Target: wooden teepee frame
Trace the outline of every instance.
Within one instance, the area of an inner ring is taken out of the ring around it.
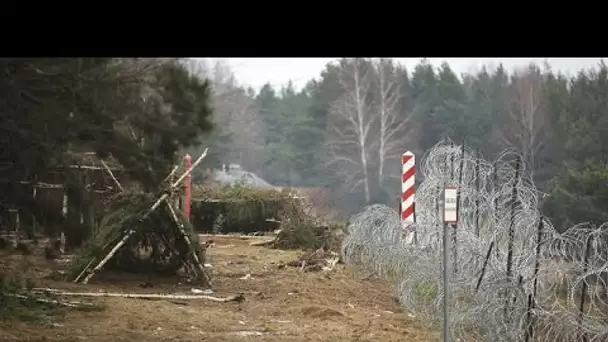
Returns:
[[[203,281],[202,285],[211,286],[210,280],[206,273],[202,262],[197,254],[192,242],[185,229],[184,223],[180,221],[170,200],[170,196],[174,191],[192,171],[207,155],[208,149],[205,150],[192,165],[189,169],[184,172],[176,181],[172,183],[167,191],[161,195],[153,205],[140,217],[139,222],[142,223],[163,203],[167,206],[176,225],[177,230],[189,247],[189,252],[187,256],[181,256],[183,264],[187,270],[197,276]],[[105,256],[99,261],[95,258],[86,266],[74,280],[74,282],[79,282],[83,284],[88,283],[91,278],[100,271],[109,260],[123,247],[136,231],[132,229],[125,231],[123,236]],[[175,173],[176,167],[172,173]],[[171,178],[171,174],[167,179]],[[116,178],[112,177],[116,182]]]

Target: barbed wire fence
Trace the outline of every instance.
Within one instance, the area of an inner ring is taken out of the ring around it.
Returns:
[[[384,205],[371,205],[350,219],[347,234],[342,246],[342,257],[348,265],[363,272],[394,281],[397,298],[408,311],[437,326],[442,326],[443,297],[442,280],[443,271],[442,258],[443,216],[442,195],[445,184],[459,186],[459,220],[456,228],[452,230],[450,257],[450,329],[453,338],[463,341],[572,341],[591,342],[608,341],[608,224],[597,227],[581,223],[560,235],[539,211],[539,194],[519,157],[512,153],[504,153],[491,163],[480,158],[476,152],[443,140],[423,157],[421,165],[423,180],[416,192],[416,244],[406,244],[398,213]]]

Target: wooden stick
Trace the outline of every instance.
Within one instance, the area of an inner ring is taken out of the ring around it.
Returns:
[[[73,282],[76,283],[80,280],[83,275],[87,272],[93,263],[97,261],[97,257],[93,257],[86,267],[83,268],[79,275],[75,278]],[[116,240],[116,238],[109,243],[103,246],[102,250],[105,250],[110,244]]]
[[[87,265],[74,280],[74,281],[72,282],[77,283],[84,274],[89,268],[96,260],[96,259],[94,256],[89,263]]]
[[[204,238],[208,237],[212,238],[216,237],[223,238],[231,238],[243,240],[248,239],[256,239],[269,238],[276,237],[277,233],[273,233],[273,235],[272,236],[266,235],[251,235],[229,234],[198,234],[199,237]],[[261,233],[265,233],[263,232],[258,232]]]
[[[206,156],[208,151],[207,147],[204,152],[199,157],[192,165],[189,169],[185,171],[183,175],[171,185],[171,191],[178,186]],[[140,222],[147,218],[153,211],[157,209],[160,204],[168,198],[170,193],[167,192],[162,195],[142,217],[140,220]]]
[[[130,229],[124,236],[112,249],[90,272],[84,279],[82,282],[83,284],[87,284],[91,277],[103,267],[114,255],[127,241],[132,235],[135,231]]]
[[[68,218],[69,203],[68,200],[69,200],[67,190],[63,190],[62,205],[62,209],[61,211],[64,222],[67,222]],[[65,252],[66,239],[65,234],[65,229],[62,225],[60,232],[60,243],[59,250],[60,254],[64,254]]]
[[[262,247],[271,245],[276,242],[276,238],[271,239],[273,240],[267,240],[255,242],[251,242],[250,245],[251,246]]]
[[[160,204],[169,197],[169,193],[167,192],[162,195],[152,206],[140,219],[139,221],[141,222],[150,216],[153,211],[157,209]]]
[[[63,188],[63,184],[50,184],[41,182],[21,181],[17,181],[16,183],[27,185],[32,184],[36,187],[39,188]],[[11,183],[11,181],[7,179],[0,179],[0,183]]]
[[[186,258],[182,255],[179,252],[166,238],[164,235],[158,234],[158,238],[162,240],[166,247],[166,248],[170,249],[172,253],[173,253],[180,258],[183,264],[187,274],[196,276],[196,271],[193,266],[188,263]]]
[[[55,189],[59,189],[64,188],[64,185],[62,184],[52,184],[40,182],[36,182],[38,183],[34,183],[33,186],[35,188],[40,188]],[[31,182],[22,181],[21,184],[28,184]]]
[[[244,301],[244,298],[243,294],[234,295],[226,297],[215,297],[207,295],[197,295],[175,294],[154,294],[132,293],[93,292],[65,292],[54,289],[46,288],[34,289],[37,292],[46,292],[58,296],[68,296],[91,297],[116,297],[121,298],[144,299],[167,299],[190,300],[203,299],[218,302]]]
[[[20,224],[20,216],[19,211],[18,209],[14,211],[15,219],[15,232],[16,236],[15,241],[15,247],[18,245],[21,239]]]
[[[170,173],[163,181],[163,183],[172,178],[172,177],[178,169],[179,167],[179,165],[176,165]]]
[[[201,273],[203,277],[205,282],[211,287],[211,281],[207,276],[205,272],[204,267],[199,258],[186,231],[185,231],[183,222],[179,221],[179,220],[174,210],[169,201],[165,201],[174,220],[185,241],[189,248],[193,258]]]
[[[208,148],[206,148],[202,154],[199,157],[186,172],[171,185],[171,188],[174,188],[178,186],[192,171],[206,156],[208,152]]]
[[[85,306],[91,306],[94,305],[90,303],[72,302],[62,302],[57,300],[53,300],[41,298],[31,297],[23,295],[17,294],[1,293],[4,295],[24,300],[33,300],[37,302],[42,303],[58,305],[73,308],[79,308]]]
[[[142,147],[143,144],[142,143],[139,139],[135,133],[134,129],[133,129],[132,125],[128,124],[132,136],[135,141],[138,145],[138,146]]]
[[[79,165],[58,165],[53,167],[53,168],[60,169],[66,168],[71,169],[77,169],[96,170],[103,170],[106,168],[97,166]],[[122,170],[119,168],[112,168],[110,169],[117,170]]]
[[[124,189],[118,180],[114,175],[112,171],[102,159],[99,159],[101,163],[108,172],[110,176],[119,188],[120,188],[121,192],[122,192],[126,191]]]
[[[35,183],[27,181],[19,181],[18,183],[20,184],[29,185],[31,184],[33,188],[44,189],[62,189],[66,187],[62,184],[52,184],[41,182],[37,182]],[[93,190],[97,193],[104,193],[108,191],[109,190]],[[0,183],[7,182],[7,180],[0,180]],[[89,185],[86,185],[87,190],[88,189],[92,187]],[[111,189],[111,187],[108,188]]]
[[[32,235],[34,238],[34,240],[36,240],[36,236],[37,224],[36,215],[32,213],[31,217],[32,223]],[[35,204],[36,202],[37,192],[37,188],[34,186],[32,186],[32,200]]]

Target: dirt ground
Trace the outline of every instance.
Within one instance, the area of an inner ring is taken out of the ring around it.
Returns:
[[[0,322],[0,341],[230,341],[397,341],[420,342],[434,340],[433,335],[412,316],[402,310],[395,302],[389,285],[375,280],[362,280],[360,275],[351,273],[344,265],[338,264],[332,271],[304,272],[294,267],[279,268],[278,264],[296,259],[303,252],[291,252],[251,246],[253,238],[235,237],[215,237],[215,245],[208,250],[208,263],[212,265],[213,296],[222,297],[242,293],[246,301],[221,303],[203,300],[161,301],[117,298],[95,298],[106,308],[99,312],[72,311],[66,318],[51,325],[17,322]],[[39,255],[26,256],[1,256],[0,268],[18,267],[39,278],[37,286],[86,292],[109,291],[116,292],[191,293],[193,286],[179,283],[179,279],[155,279],[106,273],[92,280],[91,284],[81,285],[42,279],[58,263],[47,261]],[[154,287],[144,289],[139,285],[148,281]]]

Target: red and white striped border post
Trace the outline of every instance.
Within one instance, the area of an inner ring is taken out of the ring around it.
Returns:
[[[415,222],[415,156],[412,152],[408,151],[402,155],[402,182],[401,205],[401,222],[404,233],[408,233],[406,228]]]

